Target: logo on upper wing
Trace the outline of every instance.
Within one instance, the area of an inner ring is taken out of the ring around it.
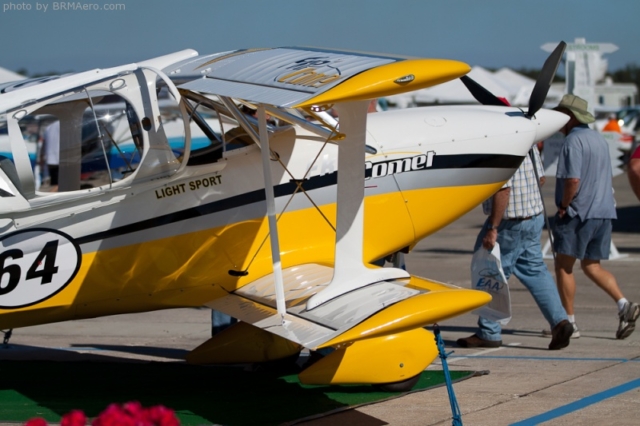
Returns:
[[[307,87],[319,88],[340,78],[341,74],[340,69],[329,64],[341,61],[332,61],[330,57],[314,56],[295,61],[294,63],[284,67],[287,70],[292,71],[276,78],[276,81],[280,83],[297,85]],[[320,67],[325,67],[331,69],[331,72],[319,72]]]
[[[78,272],[81,262],[81,251],[78,245],[68,236],[60,231],[49,229],[28,229],[10,234],[0,238],[0,308],[5,309],[19,308],[36,304],[50,298],[66,287],[72,280]]]

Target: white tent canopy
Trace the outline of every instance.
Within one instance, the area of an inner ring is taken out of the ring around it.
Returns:
[[[475,103],[477,102],[459,78],[446,83],[414,92],[414,99],[416,104],[426,104],[463,103]],[[496,96],[509,99],[509,87],[501,82],[489,71],[476,65],[467,75]]]
[[[502,68],[494,73],[479,66],[474,66],[468,76],[499,98],[504,96],[513,106],[527,106],[532,91],[536,81],[507,68]],[[432,87],[391,97],[387,100],[401,108],[418,105],[431,104],[474,104],[478,103],[460,79],[457,79]],[[558,105],[563,93],[556,90],[550,90],[545,104]]]
[[[515,88],[515,95],[510,92],[510,101],[512,105],[523,106],[527,106],[536,81],[526,76],[520,74],[508,68],[502,68],[494,73],[494,76],[501,81],[503,81]],[[558,104],[563,96],[564,92],[553,88],[550,88],[544,105],[550,105],[554,106]]]
[[[25,79],[25,77],[12,71],[0,67],[0,83],[2,83],[16,81]]]

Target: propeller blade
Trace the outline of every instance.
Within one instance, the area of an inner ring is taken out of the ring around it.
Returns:
[[[558,67],[559,65],[567,45],[564,41],[561,41],[547,59],[544,64],[540,74],[536,82],[529,100],[529,105],[526,117],[532,117],[543,105]]]
[[[461,80],[470,92],[475,99],[479,102],[484,105],[505,106],[505,103],[498,98],[485,88],[475,81],[466,75],[459,78],[462,79]]]

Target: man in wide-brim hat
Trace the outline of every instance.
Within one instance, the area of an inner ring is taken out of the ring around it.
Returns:
[[[609,295],[618,305],[619,326],[615,338],[623,339],[629,336],[635,329],[635,322],[640,314],[640,307],[635,303],[629,302],[622,293],[614,276],[600,265],[600,260],[609,258],[611,241],[612,220],[617,218],[612,186],[612,170],[608,144],[600,133],[587,126],[596,120],[588,110],[588,101],[571,94],[566,93],[555,110],[566,114],[571,118],[561,130],[566,136],[558,160],[555,199],[558,209],[553,228],[554,240],[553,244],[556,255],[555,267],[558,289],[567,314],[574,327],[573,337],[580,337],[575,321],[573,305],[576,287],[573,272],[573,266],[576,259],[580,259],[582,269],[589,278]]]
[[[558,106],[553,109],[565,113],[582,124],[589,124],[595,122],[595,118],[588,110],[588,105],[587,101],[577,96],[570,94],[565,94]]]

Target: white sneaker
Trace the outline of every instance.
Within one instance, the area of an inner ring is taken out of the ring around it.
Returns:
[[[573,326],[574,330],[571,336],[571,338],[575,339],[580,338],[580,333],[576,323],[571,323]],[[542,335],[546,337],[551,336],[552,336],[552,333],[550,329],[543,329],[542,331]]]
[[[578,328],[575,322],[573,322],[572,325],[574,330],[572,334],[571,338],[575,339],[580,338],[580,333]]]
[[[619,327],[616,334],[616,339],[624,339],[630,335],[634,331],[635,327],[635,323],[636,319],[640,316],[640,307],[637,303],[626,302],[623,308],[619,313]]]

